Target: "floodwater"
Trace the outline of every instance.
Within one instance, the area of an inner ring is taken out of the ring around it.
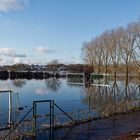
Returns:
[[[82,125],[72,128],[70,135],[78,139],[78,134],[86,135],[86,140],[89,131],[92,139],[97,138],[101,134],[105,137],[101,137],[101,139],[105,139],[122,133],[126,133],[139,127],[137,125],[133,125],[133,119],[130,121],[128,116],[123,117],[116,119],[121,121],[115,121],[118,125],[114,126],[114,119],[112,119],[108,116],[113,116],[114,114],[125,113],[135,110],[140,108],[140,85],[138,80],[131,77],[129,83],[130,84],[126,84],[124,78],[118,78],[117,81],[110,79],[104,82],[103,80],[97,81],[91,85],[87,84],[83,84],[81,79],[78,81],[71,79],[53,79],[55,78],[40,80],[34,80],[18,79],[14,80],[0,81],[0,90],[12,90],[12,110],[9,114],[9,98],[8,93],[0,93],[0,128],[6,127],[9,122],[15,124],[25,115],[28,110],[32,107],[33,101],[44,100],[53,100],[56,104],[73,118],[76,120],[80,120],[88,118],[89,116],[103,118],[89,124]],[[43,103],[38,105],[37,110],[37,114],[41,116],[37,121],[39,125],[38,130],[42,129],[48,126],[44,121],[47,121],[49,125],[49,119],[42,116],[45,114],[49,114],[49,103]],[[54,111],[55,119],[55,123],[59,124],[65,123],[70,120],[56,107]],[[25,128],[24,132],[26,133],[33,128],[27,124],[27,120],[30,120],[32,116],[32,112],[25,118],[26,122],[20,126],[20,131]],[[54,131],[55,135],[60,134],[64,136],[67,132],[65,128],[65,131],[61,129],[57,131]],[[131,122],[130,126],[122,127],[119,123],[127,123]],[[0,136],[4,137],[8,132],[0,131]],[[17,111],[17,107],[23,107],[23,110]],[[43,136],[48,138],[48,133]],[[38,139],[41,139],[41,136],[38,136]],[[84,129],[85,133],[81,133]],[[93,132],[96,137],[93,137]],[[69,139],[66,136],[65,140]],[[109,117],[108,119],[103,119],[107,117]],[[138,124],[137,121],[134,123]],[[114,133],[114,128],[115,130],[116,133]],[[94,125],[95,123],[99,125]],[[78,128],[78,133],[76,133]]]

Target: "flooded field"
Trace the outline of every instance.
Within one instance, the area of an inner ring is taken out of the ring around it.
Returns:
[[[81,126],[82,122],[93,120],[92,123],[88,123],[90,127],[88,132],[93,133],[93,129],[95,136],[104,135],[103,139],[118,135],[119,131],[124,133],[133,130],[137,128],[138,130],[138,125],[132,125],[133,121],[132,112],[139,110],[140,106],[140,85],[137,77],[129,77],[129,84],[126,83],[123,77],[119,77],[116,82],[111,78],[105,81],[100,79],[95,81],[91,84],[83,83],[85,81],[80,79],[79,81],[74,80],[73,78],[69,79],[57,79],[53,78],[41,80],[29,80],[23,79],[0,81],[0,90],[11,90],[11,98],[9,97],[9,92],[1,92],[0,95],[0,136],[3,137],[7,136],[5,139],[11,138],[16,136],[21,137],[25,136],[28,137],[32,134],[34,130],[37,132],[36,139],[46,138],[53,134],[50,134],[50,117],[50,106],[49,102],[44,102],[38,105],[36,109],[36,128],[34,128],[33,121],[33,113],[32,109],[33,105],[33,101],[46,100],[53,100],[56,105],[53,110],[53,125],[56,125],[60,127],[64,127],[66,129],[58,129],[53,131],[55,137],[56,136],[61,139],[60,133],[62,137],[67,133],[67,129],[71,126],[68,125],[73,121],[70,119],[81,121],[76,128],[71,128],[72,130],[71,134],[74,133],[78,136],[76,132],[86,128],[85,133],[87,136],[87,127],[87,123]],[[131,114],[130,121],[127,115],[124,117],[120,116],[116,119],[110,118],[119,114]],[[121,128],[117,126],[121,123],[126,123],[130,122],[131,123],[130,127],[128,126]],[[14,131],[10,132],[14,126],[15,127]],[[15,126],[17,123],[22,120],[16,127]],[[9,101],[11,105],[11,108],[9,108]],[[69,139],[66,136],[65,140]],[[115,128],[116,133],[113,132]],[[95,121],[97,125],[98,124],[96,128]],[[8,129],[10,124],[10,130]],[[109,128],[109,134],[107,131]],[[113,122],[115,121],[117,125]],[[114,129],[112,128],[114,125]],[[56,139],[56,137],[52,138]],[[67,117],[70,116],[71,118]]]

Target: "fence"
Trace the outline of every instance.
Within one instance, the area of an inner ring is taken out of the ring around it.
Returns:
[[[140,109],[140,102],[139,85],[134,88],[134,90],[130,85],[130,90],[131,96],[127,96],[126,92],[127,88],[122,86],[123,85],[121,82],[119,88],[111,82],[111,88],[106,87],[91,87],[85,92],[83,93],[87,93],[85,97],[80,100],[57,101],[52,100],[34,101],[32,106],[31,107],[27,107],[22,111],[21,111],[19,115],[20,117],[19,121],[18,121],[13,124],[13,121],[11,124],[9,128],[0,132],[0,136],[4,139],[6,140],[10,138],[12,140],[12,138],[29,137],[39,137],[39,135],[44,134],[45,136],[44,140],[45,139],[49,138],[51,139],[56,131],[53,130],[58,130],[58,128],[65,128],[64,130],[73,126],[90,121],[90,120],[97,119],[104,116],[104,117],[108,117],[118,113],[126,113],[132,110],[139,109]],[[93,93],[93,88],[94,88],[94,92]]]
[[[98,119],[99,115],[100,114],[95,113],[95,109],[93,108],[91,98],[90,100],[90,96],[87,100],[89,104],[81,107],[78,106],[78,100],[69,101],[61,102],[55,102],[52,100],[47,100],[35,101],[33,102],[33,106],[26,109],[26,113],[21,117],[19,121],[12,126],[11,126],[9,130],[6,130],[0,131],[0,136],[5,140],[11,139],[10,140],[17,138],[15,139],[24,139],[33,137],[33,138],[37,139],[41,136],[40,135],[44,134],[44,139],[52,139],[54,135],[58,137],[58,136],[62,137],[57,133],[60,130],[66,131],[72,128],[73,126],[81,124],[96,119]],[[135,109],[135,105],[139,107],[138,103],[140,102],[138,101],[132,104],[133,105]],[[75,104],[74,102],[77,102],[77,105],[73,108]],[[43,107],[44,105],[44,110],[39,110]],[[64,105],[68,105],[64,107]],[[107,105],[106,108],[108,108]],[[65,129],[60,129],[63,128]],[[63,132],[66,133],[68,132]]]
[[[90,101],[90,96],[88,100],[89,103],[90,104],[79,107],[81,106],[78,106],[78,100],[74,100],[61,102],[56,102],[53,100],[47,100],[33,101],[33,103],[32,107],[30,107],[26,108],[26,110],[20,118],[20,120],[15,123],[16,124],[11,125],[9,129],[5,131],[0,131],[0,136],[1,134],[2,139],[7,140],[10,138],[11,140],[16,138],[18,139],[23,138],[34,137],[38,137],[39,134],[45,133],[46,138],[51,139],[53,136],[54,129],[71,127],[72,126],[82,123],[84,123],[90,120],[94,117],[95,117],[95,113],[91,106]],[[76,104],[77,102],[77,106]]]

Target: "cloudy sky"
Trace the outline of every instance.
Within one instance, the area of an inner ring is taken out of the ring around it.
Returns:
[[[140,15],[140,0],[0,0],[0,65],[19,63],[38,64],[45,64],[53,59],[57,59],[63,63],[77,63],[82,62],[81,57],[81,51],[82,43],[89,40],[94,37],[100,34],[105,30],[121,26],[125,26],[129,23],[137,20]]]

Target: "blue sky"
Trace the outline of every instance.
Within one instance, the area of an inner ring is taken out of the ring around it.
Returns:
[[[87,41],[96,36],[99,35],[106,30],[126,25],[131,22],[137,21],[140,15],[140,0],[0,0],[0,65],[19,63],[38,64],[46,64],[53,59],[57,59],[63,63],[82,63],[81,54],[81,49],[83,41]]]

